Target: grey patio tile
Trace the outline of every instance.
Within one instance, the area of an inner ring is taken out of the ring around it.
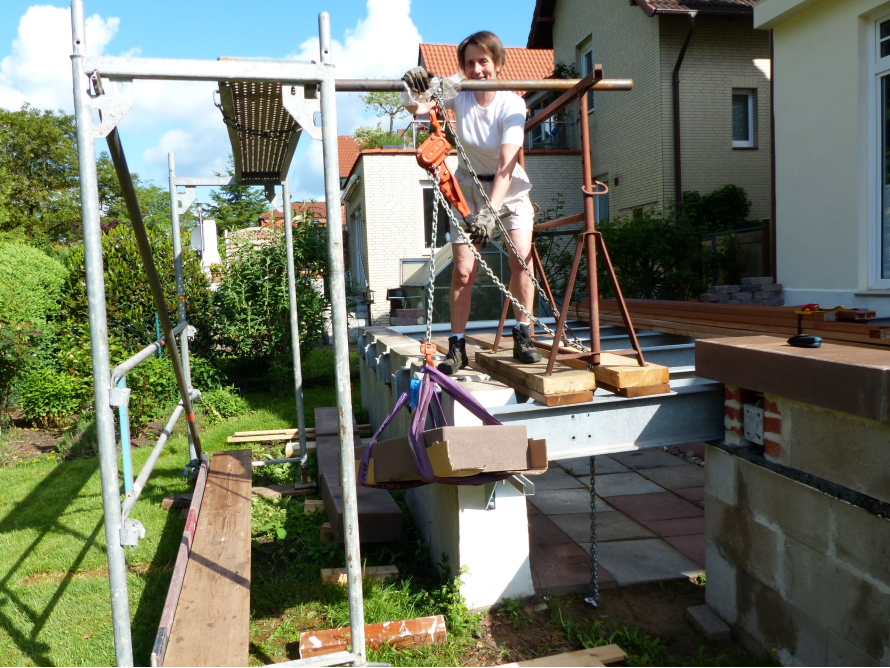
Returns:
[[[648,538],[655,537],[654,533],[620,512],[597,513],[597,542],[605,542],[609,541]],[[590,531],[590,513],[578,513],[577,514],[555,515],[549,518],[566,534],[589,551]]]
[[[571,475],[576,476],[589,476],[589,457],[578,457],[569,459],[559,460],[556,463],[564,469],[571,469]],[[596,456],[596,474],[620,473],[630,471],[627,467],[619,463],[607,455]]]
[[[551,466],[546,472],[540,475],[529,476],[529,478],[535,485],[537,490],[574,489],[580,489],[585,486],[575,478],[568,474],[565,470],[558,466]]]
[[[666,489],[672,490],[704,486],[705,474],[704,468],[693,464],[686,464],[682,466],[661,467],[641,470],[640,473],[647,478]]]
[[[663,488],[652,482],[635,472],[595,475],[596,494],[606,499],[607,497],[640,494],[660,493],[664,492]]]
[[[615,454],[609,456],[622,464],[634,470],[645,469],[659,467],[666,467],[688,465],[685,461],[666,452],[661,449],[653,448],[635,451]]]
[[[661,539],[654,538],[650,539],[606,542],[597,545],[598,562],[614,576],[619,586],[623,586],[646,582],[679,579],[683,579],[702,574],[703,568]]]
[[[582,487],[577,489],[546,490],[536,489],[536,493],[527,499],[546,516],[589,512],[590,506],[590,494],[586,488]],[[612,507],[605,503],[601,498],[597,498],[597,512],[613,511]]]

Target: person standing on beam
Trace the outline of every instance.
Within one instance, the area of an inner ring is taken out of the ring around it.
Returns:
[[[445,102],[445,108],[455,113],[457,134],[495,210],[527,266],[532,264],[532,232],[534,212],[529,196],[532,184],[518,160],[524,137],[526,106],[520,95],[507,91],[463,92]],[[478,269],[476,258],[451,221],[450,228],[454,267],[450,298],[452,334],[449,338],[449,352],[437,368],[449,376],[468,365],[464,336],[471,308],[472,292]],[[499,38],[491,32],[481,31],[467,37],[458,47],[458,59],[461,71],[467,79],[497,79],[505,64],[505,50]],[[471,214],[476,214],[476,228],[484,230],[484,243],[492,239],[496,226],[495,214],[488,208],[461,155],[455,177],[468,202]],[[406,105],[407,112],[416,115],[427,114],[436,104],[431,100],[431,74],[423,67],[414,67],[403,76],[411,103]],[[541,357],[531,340],[531,322],[514,304],[514,314],[517,324],[513,329],[513,357],[525,364],[539,362]],[[528,311],[533,312],[534,285],[514,253],[508,253],[511,275],[509,290]]]

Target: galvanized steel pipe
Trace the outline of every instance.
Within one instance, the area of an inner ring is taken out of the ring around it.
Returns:
[[[343,498],[343,513],[348,597],[352,648],[355,666],[366,665],[366,657],[362,581],[353,438],[353,422],[351,390],[342,226],[339,197],[339,174],[336,97],[334,70],[331,53],[330,20],[328,12],[321,12],[318,18],[321,56],[324,80],[320,88],[320,101],[328,239],[329,274],[335,366],[335,380],[338,414],[340,454],[340,481]]]
[[[96,414],[106,550],[109,572],[109,581],[116,662],[118,666],[133,666],[132,642],[127,588],[125,555],[120,540],[121,512],[117,457],[112,409],[110,405],[110,366],[98,189],[92,104],[89,95],[89,76],[81,64],[86,53],[84,11],[82,0],[71,0],[73,92],[80,180],[80,186],[91,354],[94,388],[94,405]]]
[[[111,381],[112,385],[116,385],[128,373],[142,362],[164,346],[166,339],[162,337],[129,358],[113,369],[111,373]],[[182,323],[172,330],[174,335],[179,334],[187,327],[187,323]]]
[[[502,90],[525,91],[565,91],[569,90],[579,83],[581,79],[542,79],[522,80],[495,79],[491,80],[462,80],[457,88],[462,91],[497,91]],[[404,82],[400,79],[338,79],[335,83],[336,92],[401,92],[404,88]],[[591,87],[591,90],[600,91],[606,90],[617,91],[625,91],[632,90],[634,84],[632,79],[602,79]]]

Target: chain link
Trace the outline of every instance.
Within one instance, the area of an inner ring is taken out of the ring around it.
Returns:
[[[434,285],[436,274],[436,257],[438,218],[438,199],[434,198],[433,204],[431,250],[429,280],[427,288],[428,300],[427,298],[426,329],[426,341],[431,343],[432,333],[432,327],[434,300]],[[432,176],[436,185],[434,190],[438,191],[439,174],[439,170],[437,167]]]
[[[499,215],[493,206],[460,141],[454,124],[445,112],[445,107],[440,90],[435,90],[432,96],[443,116],[446,124],[451,129],[459,155],[463,158],[463,163],[483,196],[486,205],[494,215],[500,231],[500,236],[510,248],[543,301],[555,316],[557,311],[513,242],[508,232],[504,227]],[[463,228],[456,219],[451,207],[440,190],[438,171],[433,176],[436,204],[442,202],[450,220],[472,252],[480,266],[484,269],[494,283],[516,308],[553,338],[556,346],[555,332],[521,304],[497,277],[466,234]],[[590,352],[566,323],[562,339],[570,346],[582,352]]]

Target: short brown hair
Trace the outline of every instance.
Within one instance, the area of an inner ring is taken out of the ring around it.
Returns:
[[[465,52],[468,45],[474,44],[489,54],[492,58],[497,68],[500,69],[504,67],[505,63],[505,50],[501,41],[495,34],[489,31],[480,31],[471,35],[463,40],[458,47],[458,58],[461,71],[465,69]]]

